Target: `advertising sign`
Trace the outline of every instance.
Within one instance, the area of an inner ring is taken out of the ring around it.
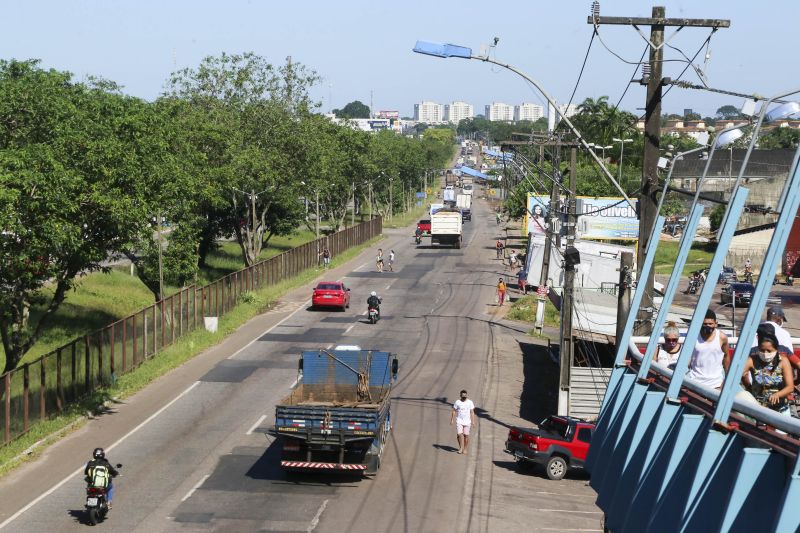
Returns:
[[[639,222],[636,211],[622,198],[609,197],[576,197],[576,210],[577,216],[576,237],[584,239],[607,240],[637,240],[639,236]],[[535,195],[529,195],[527,223],[528,231],[535,235],[543,235],[546,231],[546,218],[549,207],[549,196]],[[567,216],[562,212],[556,222],[556,230],[565,235],[563,222]]]

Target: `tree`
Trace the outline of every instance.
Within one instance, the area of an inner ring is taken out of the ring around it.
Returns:
[[[251,53],[233,55],[223,54],[218,57],[206,57],[198,68],[179,71],[172,76],[168,95],[183,99],[214,117],[214,121],[203,130],[205,134],[198,137],[199,146],[211,163],[209,171],[209,199],[206,203],[201,243],[211,243],[222,231],[236,235],[246,264],[251,265],[257,261],[265,240],[275,233],[284,231],[284,223],[275,218],[279,211],[299,218],[299,202],[284,203],[291,190],[298,192],[302,166],[309,164],[301,147],[307,137],[302,135],[301,121],[316,105],[309,96],[309,90],[319,79],[314,71],[288,58],[285,64],[276,68],[264,58]]]
[[[36,61],[0,61],[0,222],[0,335],[5,353],[4,372],[12,370],[36,341],[81,274],[103,269],[102,262],[137,235],[147,223],[149,207],[138,178],[140,161],[132,147],[141,130],[137,118],[126,112],[137,101],[118,93],[114,84],[100,80],[85,84],[73,82],[69,73],[41,69]]]
[[[761,149],[797,149],[800,142],[800,130],[783,127],[778,127],[771,129],[767,134],[763,135],[758,138],[758,147]]]
[[[727,120],[741,118],[742,116],[739,109],[732,105],[726,105],[719,107],[716,111],[716,117],[720,119],[725,119]]]
[[[358,100],[346,104],[342,109],[334,109],[333,112],[338,118],[352,119],[359,118],[370,118],[371,114],[369,107]]]

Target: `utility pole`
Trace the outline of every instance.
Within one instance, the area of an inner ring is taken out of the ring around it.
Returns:
[[[570,165],[568,209],[566,228],[566,246],[564,256],[564,282],[562,302],[561,327],[559,393],[558,410],[559,415],[569,415],[569,397],[571,368],[574,360],[573,327],[575,260],[577,256],[577,251],[574,247],[576,228],[576,193],[577,149],[572,147],[570,155]]]
[[[540,282],[540,286],[548,285],[550,261],[552,253],[552,241],[559,233],[556,222],[559,217],[560,211],[559,207],[560,199],[559,182],[561,177],[559,167],[560,163],[559,158],[559,152],[560,148],[557,143],[555,148],[556,154],[553,163],[554,170],[553,175],[553,180],[548,211],[548,225],[546,229],[546,236],[544,248],[544,252]]]
[[[355,183],[353,180],[352,189],[352,200],[351,221],[351,227],[355,225],[354,222],[355,212],[356,208],[355,195]]]
[[[316,211],[315,215],[316,219],[316,238],[318,242],[320,235],[320,223],[319,200],[319,190],[315,188],[315,207]]]
[[[630,252],[622,252],[620,260],[620,271],[618,290],[618,301],[617,318],[616,337],[617,349],[619,349],[619,342],[624,332],[624,328],[630,308],[630,294],[633,266],[633,254]]]
[[[640,228],[637,255],[637,264],[642,265],[657,216],[659,184],[658,177],[658,166],[661,130],[661,107],[663,80],[663,60],[664,32],[666,27],[698,27],[718,29],[730,27],[730,21],[721,19],[704,19],[666,18],[666,11],[664,6],[652,6],[652,18],[640,17],[607,17],[599,16],[599,10],[588,17],[587,23],[597,26],[605,24],[633,26],[637,28],[644,26],[651,26],[649,62],[650,70],[649,78],[643,78],[642,83],[647,83],[647,93],[645,109],[645,136],[641,188],[639,207]],[[652,329],[651,314],[653,307],[653,294],[654,272],[645,280],[639,280],[645,287],[641,308],[638,312],[637,334],[649,335]]]

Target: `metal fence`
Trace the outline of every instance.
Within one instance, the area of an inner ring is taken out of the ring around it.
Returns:
[[[382,218],[377,217],[302,245],[228,275],[205,286],[190,286],[152,305],[101,329],[91,333],[0,376],[0,397],[4,401],[0,416],[4,433],[3,445],[28,431],[33,423],[61,413],[67,405],[80,399],[101,387],[111,385],[119,375],[130,371],[172,344],[183,335],[203,326],[205,317],[220,317],[235,307],[242,293],[274,285],[321,263],[321,251],[327,247],[333,257],[350,248],[364,243],[382,233]]]

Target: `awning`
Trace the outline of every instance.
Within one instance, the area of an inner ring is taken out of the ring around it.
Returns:
[[[483,149],[483,153],[490,157],[497,158],[513,159],[513,153],[509,152],[498,152],[493,150],[487,149]]]
[[[474,177],[481,179],[488,180],[494,180],[498,179],[494,176],[490,176],[466,166],[461,166],[459,169],[461,173]]]

